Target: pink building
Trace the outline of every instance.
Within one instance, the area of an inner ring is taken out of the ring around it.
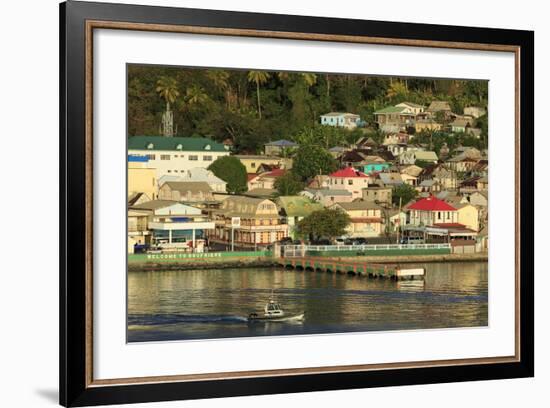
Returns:
[[[329,179],[328,188],[331,190],[348,190],[352,195],[352,199],[358,198],[362,198],[362,189],[367,188],[370,180],[366,174],[348,166],[347,168],[339,170],[329,175]]]

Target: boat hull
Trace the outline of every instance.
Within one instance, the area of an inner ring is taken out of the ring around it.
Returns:
[[[274,317],[260,316],[254,316],[256,317],[250,316],[248,318],[248,322],[296,322],[303,321],[305,317],[305,313],[301,313],[299,314],[292,315],[286,316],[278,316]]]

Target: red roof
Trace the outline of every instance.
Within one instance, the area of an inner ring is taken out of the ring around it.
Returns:
[[[285,174],[286,171],[283,169],[277,168],[264,175],[270,177],[279,177]]]
[[[428,211],[456,211],[456,208],[453,207],[446,202],[437,198],[433,196],[429,196],[418,201],[409,206],[409,209],[413,210]]]
[[[329,177],[351,178],[360,177],[368,177],[366,174],[356,170],[351,167],[347,167],[347,168],[339,170],[329,175],[331,176]]]

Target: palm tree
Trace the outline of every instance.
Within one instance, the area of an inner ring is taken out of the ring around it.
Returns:
[[[270,74],[264,71],[249,71],[248,76],[248,82],[256,82],[257,100],[259,118],[262,118],[261,110],[260,93],[260,85],[266,83],[269,78]]]
[[[186,89],[186,96],[185,98],[189,106],[193,106],[202,105],[208,101],[209,97],[201,86],[195,84]]]
[[[162,76],[164,77],[159,78],[157,82],[156,92],[165,100],[166,104],[166,112],[170,111],[170,104],[175,102],[175,101],[179,95],[179,92],[177,88],[177,82],[174,78],[170,77]]]

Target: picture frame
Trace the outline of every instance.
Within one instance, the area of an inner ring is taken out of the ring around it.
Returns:
[[[527,377],[534,376],[534,142],[534,32],[527,31],[280,15],[69,1],[60,4],[60,403],[65,406],[81,406],[315,391]],[[146,32],[179,33],[236,37],[329,42],[339,44],[368,44],[416,48],[513,52],[515,60],[515,182],[514,186],[515,208],[515,355],[461,359],[414,361],[361,365],[350,365],[216,373],[176,376],[172,375],[98,380],[94,378],[93,281],[94,241],[93,174],[95,163],[93,140],[94,84],[93,80],[94,30],[101,29]]]

